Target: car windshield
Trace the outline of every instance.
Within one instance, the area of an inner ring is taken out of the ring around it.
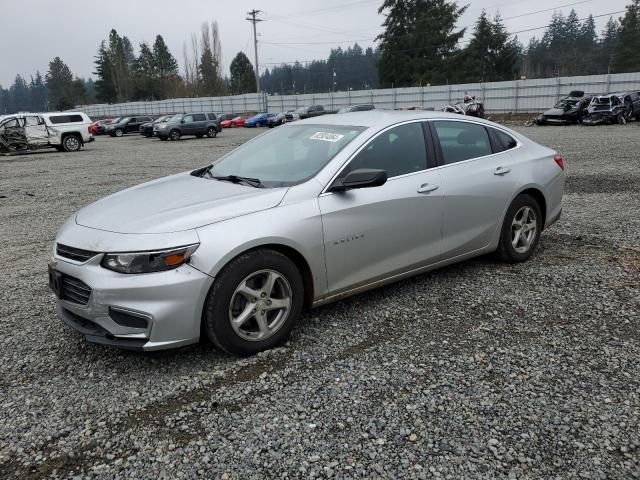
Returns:
[[[271,131],[260,136],[231,152],[213,165],[209,173],[213,177],[237,176],[259,179],[264,187],[274,187],[289,186],[304,182],[314,176],[339,152],[365,129],[365,127],[329,125],[293,125]]]
[[[182,119],[183,115],[184,114],[176,114],[167,119],[167,122],[172,121],[179,121]]]
[[[600,105],[609,105],[610,103],[610,98],[608,97],[599,97],[598,99],[597,97],[594,103]]]
[[[169,115],[164,115],[166,116],[162,116],[155,120],[156,123],[163,123],[170,119],[172,117]]]

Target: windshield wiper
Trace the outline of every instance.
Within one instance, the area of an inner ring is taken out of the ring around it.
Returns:
[[[229,175],[225,176],[212,176],[211,178],[222,181],[229,181],[233,183],[244,183],[256,188],[264,188],[264,187],[260,180],[256,178],[245,177],[236,175]]]

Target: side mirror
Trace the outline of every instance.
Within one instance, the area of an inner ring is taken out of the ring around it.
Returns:
[[[183,119],[181,119],[180,123],[183,124],[185,123],[185,120]]]
[[[349,189],[353,189],[375,187],[384,185],[387,180],[387,173],[385,170],[375,169],[358,169],[349,173],[341,180],[339,180],[333,184],[329,191],[336,192],[341,192]]]

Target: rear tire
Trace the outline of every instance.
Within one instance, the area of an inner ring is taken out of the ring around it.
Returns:
[[[62,147],[64,151],[69,152],[76,152],[80,150],[82,145],[82,141],[79,136],[74,134],[71,134],[64,137],[62,141]]]
[[[527,194],[522,194],[514,199],[505,216],[500,236],[499,245],[496,253],[499,259],[505,262],[512,263],[523,262],[529,259],[537,247],[540,239],[540,234],[544,225],[540,207],[536,199]]]
[[[207,297],[203,313],[202,332],[216,347],[229,353],[244,356],[252,355],[264,350],[271,349],[283,343],[289,336],[294,324],[299,317],[303,307],[304,289],[301,275],[293,261],[281,253],[270,249],[261,249],[245,253],[230,262],[216,277]],[[267,286],[267,279],[271,279],[270,286]]]

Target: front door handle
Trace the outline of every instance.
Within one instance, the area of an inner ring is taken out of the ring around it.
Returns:
[[[438,189],[440,185],[430,184],[423,184],[418,188],[417,192],[422,194],[429,193]]]
[[[500,176],[508,174],[511,170],[510,168],[499,167],[494,171],[494,175],[496,175]]]

